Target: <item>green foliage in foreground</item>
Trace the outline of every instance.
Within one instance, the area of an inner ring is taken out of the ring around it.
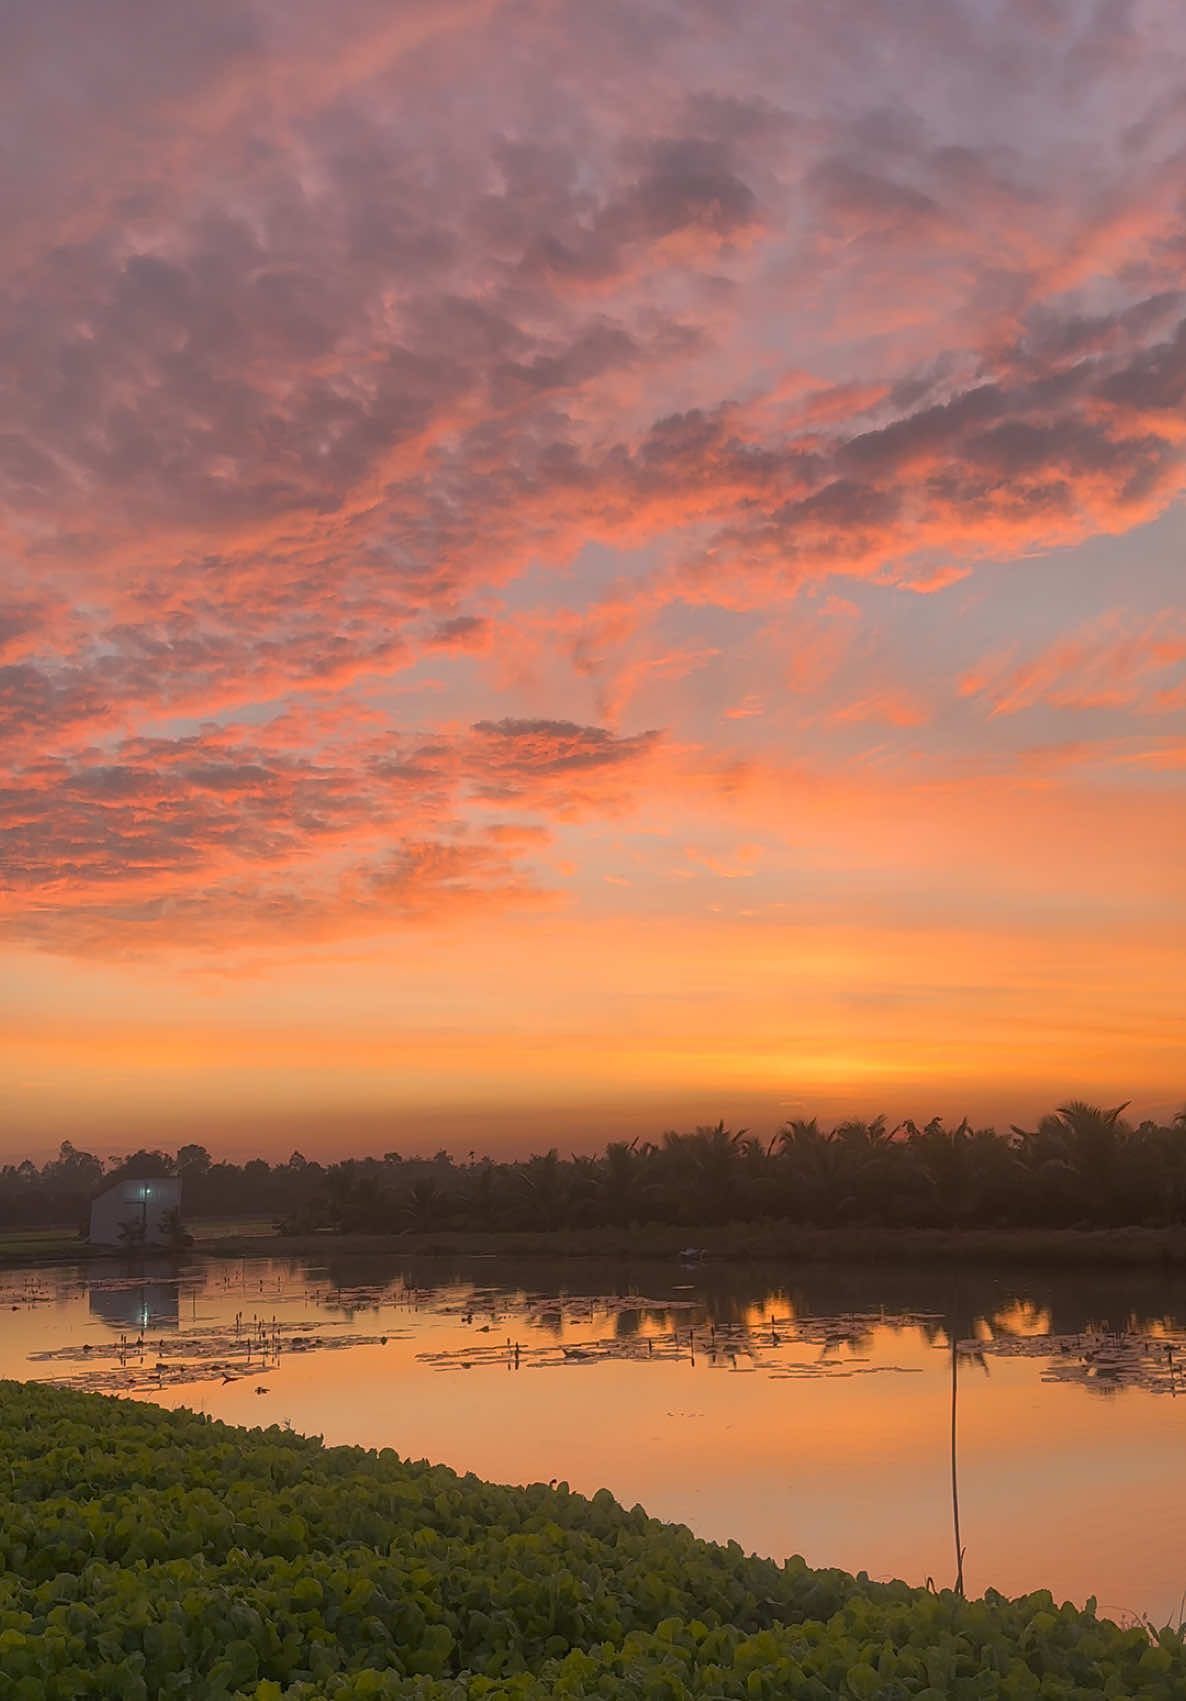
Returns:
[[[1041,1596],[971,1602],[807,1567],[797,1558],[780,1567],[621,1508],[604,1492],[588,1500],[564,1488],[507,1489],[384,1453],[334,1448],[278,1430],[242,1431],[195,1416],[66,1392],[0,1382],[0,1701],[62,1701],[76,1697],[366,1701],[385,1697],[440,1701],[542,1701],[552,1697],[679,1701],[679,1697],[958,1701],[1186,1696],[1186,1645],[1168,1630],[1157,1641]]]

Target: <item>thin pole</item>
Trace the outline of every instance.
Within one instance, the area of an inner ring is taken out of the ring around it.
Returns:
[[[959,1514],[957,1454],[957,1419],[958,1353],[956,1319],[953,1314],[951,1332],[951,1435],[950,1448],[953,1521],[956,1558],[956,1570],[955,1591],[960,1597],[964,1597],[964,1584],[963,1571],[964,1549],[961,1544]]]

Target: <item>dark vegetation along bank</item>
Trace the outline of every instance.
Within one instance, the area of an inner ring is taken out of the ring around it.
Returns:
[[[636,1223],[679,1229],[761,1221],[822,1229],[951,1230],[1169,1228],[1186,1224],[1186,1111],[1166,1124],[1126,1122],[1123,1111],[1074,1102],[1042,1118],[1036,1128],[1006,1131],[907,1122],[892,1128],[883,1117],[824,1129],[814,1120],[790,1121],[769,1141],[718,1125],[649,1142],[610,1142],[600,1154],[562,1157],[555,1149],[520,1161],[408,1157],[395,1153],[322,1165],[295,1154],[284,1164],[215,1162],[202,1146],[186,1145],[176,1155],[149,1150],[109,1163],[65,1144],[58,1157],[40,1168],[28,1162],[0,1170],[0,1228],[84,1223],[94,1193],[125,1175],[180,1174],[185,1217],[270,1216],[296,1235],[328,1230],[351,1234],[544,1233],[625,1229]]]
[[[708,1701],[906,1701],[1097,1701],[1101,1697],[1178,1701],[1186,1692],[1186,1647],[1179,1632],[1120,1627],[1043,1595],[975,1600],[808,1568],[797,1558],[780,1567],[621,1508],[604,1491],[587,1500],[562,1486],[513,1489],[360,1449],[330,1448],[281,1430],[237,1431],[194,1414],[0,1382],[0,1701],[66,1701],[75,1698],[307,1701],[408,1697],[421,1701],[539,1701],[597,1696],[600,1701]]]

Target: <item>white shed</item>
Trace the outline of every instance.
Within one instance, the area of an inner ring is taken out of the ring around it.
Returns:
[[[180,1224],[181,1180],[175,1177],[143,1177],[123,1180],[111,1186],[92,1203],[89,1236],[91,1244],[121,1248],[158,1247],[170,1244]]]

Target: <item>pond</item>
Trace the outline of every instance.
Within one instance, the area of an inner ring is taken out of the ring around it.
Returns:
[[[0,1271],[0,1374],[193,1407],[235,1424],[284,1424],[333,1442],[385,1447],[508,1483],[561,1479],[587,1494],[605,1485],[622,1501],[752,1551],[945,1587],[956,1576],[956,1496],[966,1591],[1016,1594],[1043,1586],[1080,1603],[1093,1594],[1109,1617],[1179,1622],[1186,1588],[1186,1499],[1181,1486],[1186,1428],[1186,1280],[1157,1272],[954,1272],[931,1268],[569,1262],[331,1257],[326,1260],[185,1260]]]

